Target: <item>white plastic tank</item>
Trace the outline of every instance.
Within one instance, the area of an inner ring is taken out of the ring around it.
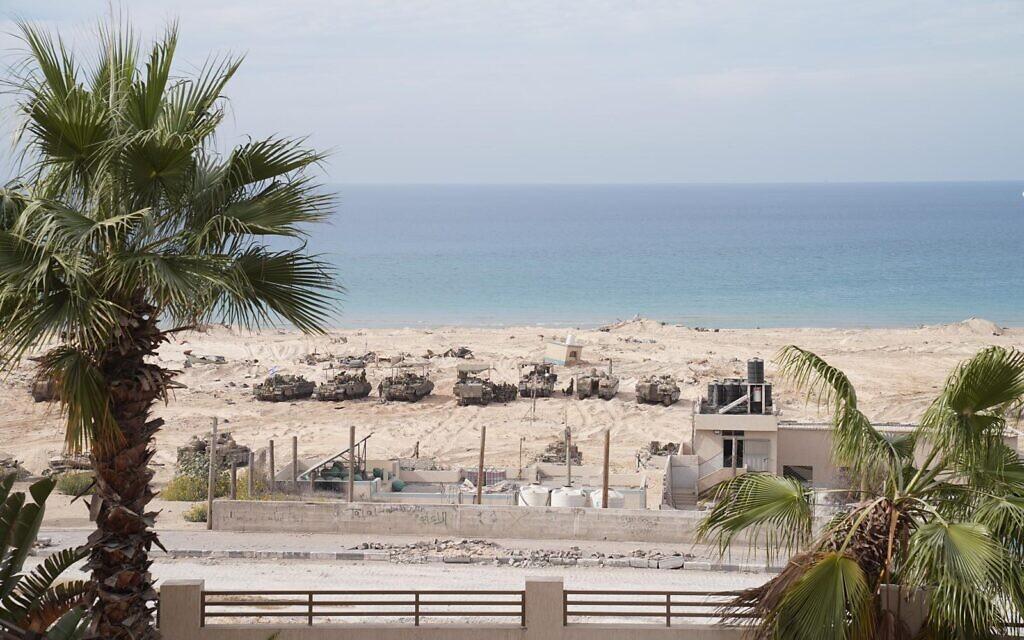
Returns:
[[[613,489],[609,488],[608,495],[608,504],[609,508],[625,508],[625,498],[621,493]],[[602,491],[598,489],[590,492],[590,503],[593,508],[602,508]]]
[[[550,496],[550,489],[537,484],[532,484],[521,488],[518,494],[518,506],[547,506]]]
[[[551,507],[584,507],[588,504],[587,495],[583,490],[571,487],[564,487],[555,489],[551,493]]]

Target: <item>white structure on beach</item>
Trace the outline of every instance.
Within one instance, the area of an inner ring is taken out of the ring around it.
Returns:
[[[556,340],[548,342],[545,349],[544,362],[551,363],[561,366],[572,366],[577,364],[582,361],[583,345],[576,340],[575,336],[568,334],[564,342],[560,342]]]

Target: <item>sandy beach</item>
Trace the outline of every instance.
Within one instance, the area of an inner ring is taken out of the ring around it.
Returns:
[[[573,330],[585,347],[586,369],[611,358],[622,385],[614,401],[568,399],[561,396],[537,401],[535,416],[531,400],[484,407],[457,407],[452,392],[458,358],[434,358],[429,361],[435,394],[416,404],[378,402],[375,393],[368,399],[340,403],[308,401],[275,403],[254,401],[251,389],[274,367],[320,382],[328,375],[323,364],[310,365],[299,362],[306,354],[361,355],[370,350],[384,356],[403,354],[417,358],[461,345],[472,349],[476,361],[493,363],[495,380],[516,382],[517,363],[541,357],[546,340],[565,336],[565,331],[531,325],[500,328],[453,327],[392,329],[333,329],[325,336],[308,337],[294,331],[273,330],[255,334],[220,326],[179,336],[161,350],[160,363],[182,371],[177,380],[185,386],[154,413],[167,421],[157,440],[157,480],[171,477],[177,448],[208,429],[214,415],[239,443],[258,449],[274,438],[282,448],[293,434],[298,436],[301,457],[331,454],[347,447],[348,425],[356,425],[360,437],[370,433],[369,457],[411,456],[418,440],[421,454],[446,465],[469,465],[476,460],[480,425],[488,426],[487,463],[496,466],[517,466],[521,436],[527,462],[561,434],[566,420],[587,461],[599,461],[603,428],[612,429],[612,465],[621,470],[633,467],[637,448],[652,440],[688,441],[692,405],[713,378],[743,374],[747,357],[765,358],[769,379],[775,371],[771,359],[783,345],[792,343],[813,350],[846,371],[856,385],[862,409],[877,421],[915,422],[953,365],[987,345],[1023,346],[1024,328],[1005,329],[981,319],[947,325],[896,329],[788,329],[698,330],[644,319],[620,323],[607,330]],[[62,448],[62,428],[58,405],[33,402],[28,390],[33,373],[31,362],[26,361],[4,381],[5,391],[0,398],[0,449],[14,454],[31,472],[39,473]],[[637,405],[632,391],[639,375],[670,373],[681,383],[682,399],[671,407]],[[778,383],[776,393],[784,419],[811,420],[822,417],[787,385]],[[184,367],[186,349],[197,355],[223,355],[227,364]],[[387,362],[369,367],[368,376],[374,385],[389,372]],[[574,369],[559,368],[559,385],[567,384]]]

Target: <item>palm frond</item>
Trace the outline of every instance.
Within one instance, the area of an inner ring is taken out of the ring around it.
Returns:
[[[806,392],[808,400],[815,400],[819,406],[827,407],[832,414],[833,429],[832,438],[832,458],[838,466],[849,468],[855,477],[865,483],[894,468],[902,467],[913,447],[904,442],[897,446],[873,427],[870,420],[858,409],[855,389],[845,374],[812,352],[791,345],[782,349],[776,358],[781,376],[794,384],[797,388]]]
[[[763,624],[771,627],[774,633],[772,637],[790,640],[867,640],[873,637],[875,609],[871,590],[865,573],[854,559],[841,553],[832,552],[810,558],[802,574],[783,594],[777,607]]]
[[[71,451],[82,451],[89,442],[107,446],[118,443],[122,437],[111,411],[109,389],[103,373],[88,354],[68,347],[58,347],[46,353],[39,363],[39,374],[55,381],[63,410],[67,414],[66,445]]]
[[[738,534],[747,533],[750,537],[752,547],[762,540],[770,560],[781,550],[792,552],[810,540],[813,513],[808,490],[798,481],[768,474],[748,473],[728,480],[720,485],[715,494],[715,505],[698,527],[698,541],[713,540],[723,553]]]
[[[964,637],[990,637],[991,632],[1002,628],[1005,616],[1002,586],[1007,566],[1003,551],[984,524],[967,522],[951,523],[932,521],[921,526],[910,538],[904,584],[929,590],[929,624],[934,628],[956,629]]]

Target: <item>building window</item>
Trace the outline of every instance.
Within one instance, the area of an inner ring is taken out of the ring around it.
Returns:
[[[744,440],[736,437],[728,437],[723,442],[723,468],[743,468],[744,464],[743,456],[744,452]]]
[[[813,481],[813,467],[804,465],[783,465],[783,476],[786,478],[797,480],[804,484],[811,484]]]

